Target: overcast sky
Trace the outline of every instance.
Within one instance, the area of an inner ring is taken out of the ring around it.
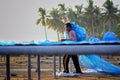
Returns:
[[[37,11],[39,7],[45,8],[45,9],[49,10],[54,7],[58,7],[56,6],[61,3],[65,3],[65,5],[69,7],[73,7],[74,5],[83,4],[84,4],[85,7],[87,5],[86,1],[88,0],[0,0],[0,41],[32,41],[30,40],[40,41],[45,40],[44,31],[42,27],[38,26],[35,24],[37,19],[39,18],[38,15]],[[48,34],[48,39],[51,40],[57,40],[57,36],[55,32],[50,30],[47,30]],[[105,0],[94,0],[96,5],[97,5],[101,6]],[[116,5],[120,3],[120,0],[113,0],[114,4]]]

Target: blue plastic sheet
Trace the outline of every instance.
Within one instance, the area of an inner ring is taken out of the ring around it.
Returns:
[[[116,34],[113,32],[107,31],[109,32],[107,32],[103,35],[103,39],[101,40],[106,41],[114,41],[118,40]]]
[[[72,28],[77,34],[76,33],[77,39],[77,41],[82,41],[87,39],[87,36],[85,28],[81,26],[75,24],[75,22],[71,22]]]
[[[120,74],[120,67],[114,65],[108,62],[101,58],[97,55],[80,55],[79,58],[79,62],[85,67],[89,69],[93,69],[95,71],[103,73],[112,74]],[[88,42],[91,44],[93,44],[97,42],[100,43],[101,42],[102,44],[105,40],[105,42],[108,41],[106,42],[112,41],[113,42],[118,41],[118,40],[115,33],[111,32],[106,32],[103,37],[103,40],[102,41],[99,39],[93,36],[90,38]],[[84,28],[75,24],[74,22],[70,23],[72,24],[72,28],[76,33],[78,42],[79,41],[87,40],[87,34]]]
[[[112,64],[111,63],[106,61],[99,56],[97,55],[81,55],[80,57],[79,55],[79,60],[80,64],[84,66],[84,67],[88,69],[92,69],[97,72],[109,74],[116,75],[116,74],[120,74],[120,67],[117,66]],[[95,37],[91,37],[89,40],[89,42],[93,43],[96,42],[100,42],[100,40],[99,39]]]

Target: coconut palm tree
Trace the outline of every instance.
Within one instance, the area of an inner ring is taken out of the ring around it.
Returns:
[[[94,3],[93,0],[88,0],[88,5],[86,9],[85,7],[85,11],[83,15],[86,21],[84,22],[86,22],[86,26],[90,29],[90,34],[89,32],[90,36],[92,35],[95,35],[94,28],[95,27],[94,24],[95,23],[94,20],[95,22],[94,17],[94,11],[95,11],[93,3]]]
[[[66,15],[68,21],[73,22],[73,21],[76,22],[78,21],[76,12],[71,8],[68,8]]]
[[[75,8],[76,9],[77,21],[76,23],[79,25],[83,25],[84,23],[82,15],[83,11],[82,13],[83,5],[76,5]]]
[[[95,36],[99,37],[100,38],[102,36],[101,33],[103,30],[104,29],[100,27],[102,27],[101,22],[102,21],[101,18],[101,11],[100,10],[102,9],[97,6],[94,6],[94,24],[95,28],[94,26],[94,32]]]
[[[64,30],[64,24],[61,19],[61,15],[60,17],[58,9],[53,8],[50,12],[49,14],[50,18],[49,16],[46,21],[48,28],[48,29],[52,29],[56,31],[58,35],[58,41],[59,39],[59,33],[64,33],[65,28]]]
[[[61,16],[61,20],[65,23],[67,21],[66,14],[67,9],[65,8],[65,4],[58,4],[59,9],[58,7],[60,18]]]
[[[44,26],[45,37],[47,41],[47,37],[46,26],[46,10],[42,8],[39,8],[38,11],[40,17],[41,18],[37,19],[36,24],[39,25],[37,24],[42,24],[42,26]]]
[[[120,23],[118,23],[116,27],[116,29],[115,33],[116,33],[118,38],[120,38]]]
[[[107,25],[108,29],[108,31],[114,31],[115,27],[117,24],[120,17],[117,15],[118,10],[114,5],[112,1],[113,0],[106,0],[104,4],[103,5],[104,9],[105,7],[105,11],[103,16],[104,20],[104,24],[105,23],[109,24]]]

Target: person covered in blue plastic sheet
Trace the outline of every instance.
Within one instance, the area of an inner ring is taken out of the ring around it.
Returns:
[[[72,58],[76,71],[76,73],[82,73],[79,63],[78,56],[76,54],[72,55],[68,54],[65,54],[63,57],[63,65],[64,71],[62,72],[67,73],[69,73],[69,69],[68,65],[69,63],[69,59]],[[77,41],[76,34],[76,33],[72,28],[71,23],[66,23],[65,26],[66,30],[68,34],[66,39],[61,39],[61,41],[65,41],[69,40],[73,41]]]

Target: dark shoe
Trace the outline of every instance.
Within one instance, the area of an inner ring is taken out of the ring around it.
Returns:
[[[69,73],[69,71],[62,71],[65,73]]]
[[[37,72],[37,69],[34,71]]]
[[[80,72],[80,74],[85,74],[82,72]]]
[[[77,72],[75,73],[82,74],[83,74],[83,72],[79,71],[81,72]]]

